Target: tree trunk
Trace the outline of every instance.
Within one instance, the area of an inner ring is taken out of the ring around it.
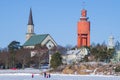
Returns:
[[[22,67],[23,70],[25,67],[25,60],[23,60]]]

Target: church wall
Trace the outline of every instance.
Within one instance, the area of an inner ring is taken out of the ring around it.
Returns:
[[[33,49],[35,46],[22,46],[25,48],[29,48]]]
[[[47,41],[51,41],[53,44],[50,45],[53,45],[54,44],[54,46],[57,46],[56,42],[48,35],[45,39],[41,44],[41,45],[45,45],[45,44],[49,42]]]

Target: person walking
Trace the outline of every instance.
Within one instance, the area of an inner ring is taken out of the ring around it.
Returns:
[[[50,79],[51,76],[49,72],[48,76]]]
[[[43,75],[46,79],[46,72],[44,72]]]
[[[32,78],[34,78],[34,74],[32,74]]]

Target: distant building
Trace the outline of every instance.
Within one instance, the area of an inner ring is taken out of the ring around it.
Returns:
[[[26,41],[23,45],[24,48],[35,48],[36,45],[39,44],[42,46],[46,46],[49,50],[50,49],[57,46],[57,44],[52,37],[48,34],[42,34],[36,35],[34,32],[34,27],[32,14],[32,10],[30,8],[30,11],[28,23],[28,27],[26,35]]]
[[[77,31],[77,39],[78,37],[77,42],[77,47],[79,48],[83,46],[85,46],[89,47],[90,45],[90,21],[88,21],[87,12],[87,10],[83,9],[82,9],[81,13],[81,17],[79,21],[78,20]]]
[[[114,41],[114,37],[111,35],[108,40],[108,49],[113,49],[115,46]]]
[[[90,53],[88,48],[82,47],[78,49],[77,48],[74,50],[68,50],[66,54],[62,55],[64,65],[65,64],[67,64],[78,63],[83,60],[83,59],[86,55],[90,55],[88,54]]]
[[[114,53],[113,54],[113,59],[112,57],[111,62],[115,63],[120,62],[120,53],[119,44],[120,46],[119,41],[116,46],[115,48],[114,37],[111,35],[110,34],[108,41],[108,47],[106,48],[111,49],[115,49]]]

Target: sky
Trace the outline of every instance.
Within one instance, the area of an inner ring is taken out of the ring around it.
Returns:
[[[119,10],[120,4],[120,0],[1,0],[0,5],[0,37],[1,35],[0,42],[0,48],[3,48],[8,46],[10,42],[11,42],[14,40],[18,41],[23,45],[25,41],[25,36],[27,32],[27,27],[29,15],[30,8],[32,8],[33,19],[35,31],[36,34],[50,34],[56,42],[58,45],[65,46],[69,45],[74,46],[77,44],[77,23],[79,20],[81,15],[81,11],[84,7],[87,11],[87,15],[89,18],[90,23],[91,21],[91,44],[94,43],[101,43],[105,42],[107,44],[109,36],[112,35],[114,36],[115,40],[116,41],[120,41],[120,8]],[[83,2],[85,2],[84,4],[83,6]]]

